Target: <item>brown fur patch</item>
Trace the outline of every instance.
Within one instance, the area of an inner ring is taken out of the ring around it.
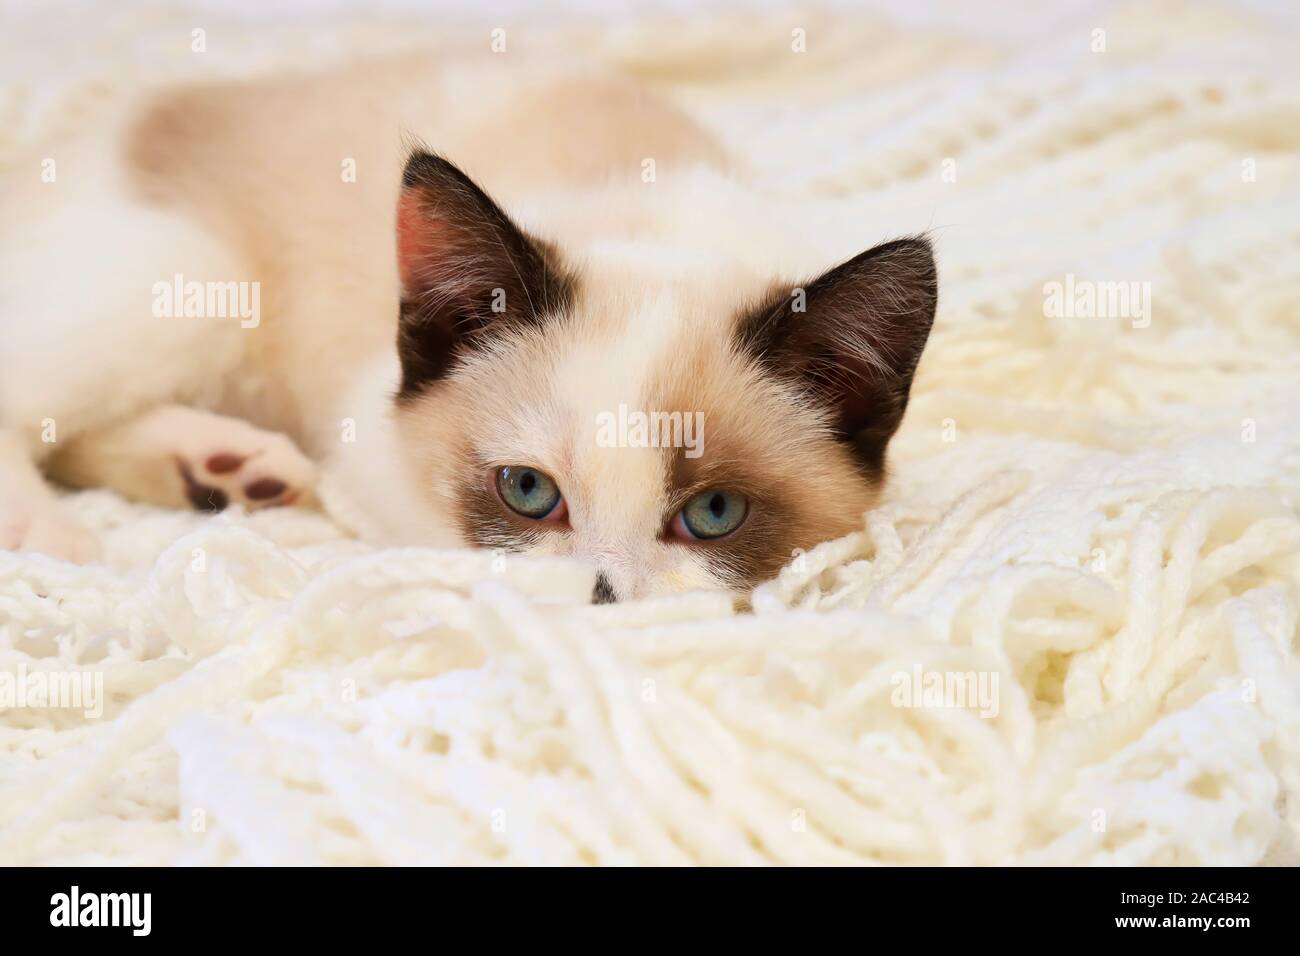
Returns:
[[[704,412],[703,453],[697,458],[687,458],[684,448],[665,451],[666,513],[670,518],[696,495],[713,488],[741,494],[749,500],[749,510],[741,526],[723,538],[680,544],[701,551],[720,578],[748,587],[770,577],[791,559],[796,549],[806,549],[861,527],[863,514],[874,502],[881,481],[864,479],[847,450],[831,436],[818,413],[801,404],[797,396],[733,353],[718,353],[710,343],[700,343],[673,378],[662,378],[651,387],[660,397],[657,408]]]

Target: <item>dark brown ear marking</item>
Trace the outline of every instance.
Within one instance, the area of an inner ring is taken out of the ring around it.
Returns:
[[[397,400],[409,399],[446,374],[463,350],[494,329],[541,323],[544,318],[566,307],[573,297],[574,276],[559,265],[553,249],[522,231],[477,184],[447,160],[419,149],[411,155],[404,170],[397,222],[398,261],[402,295],[398,343],[403,379]]]
[[[883,475],[885,450],[906,409],[912,377],[931,328],[937,303],[937,272],[930,243],[919,236],[881,244],[834,268],[804,286],[782,287],[741,317],[736,330],[737,343],[772,373],[796,381],[831,411],[838,436],[851,445],[866,477],[875,482]]]

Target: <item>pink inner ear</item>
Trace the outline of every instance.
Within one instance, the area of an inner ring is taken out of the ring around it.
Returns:
[[[402,289],[409,293],[417,289],[420,275],[427,279],[429,263],[445,240],[443,224],[439,220],[429,217],[424,199],[417,190],[408,188],[402,191],[399,202],[397,226],[398,265]]]

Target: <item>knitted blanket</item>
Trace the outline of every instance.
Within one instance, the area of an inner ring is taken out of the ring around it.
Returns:
[[[144,80],[239,73],[422,44],[488,44],[497,26],[515,48],[597,60],[653,85],[691,109],[745,159],[756,196],[831,261],[893,235],[930,230],[942,270],[940,312],[893,455],[888,499],[851,535],[802,554],[739,605],[717,593],[589,607],[593,571],[577,564],[486,553],[366,547],[321,513],[287,509],[206,517],[130,505],[104,491],[70,495],[69,502],[104,539],[105,563],[89,567],[0,552],[0,863],[1073,864],[1249,864],[1300,860],[1300,76],[1295,15],[1263,5],[1156,1],[974,16],[960,5],[909,4],[906,21],[865,12],[739,12],[670,20],[630,16],[454,22],[394,5],[382,16],[239,20],[215,7],[107,6],[94,22],[64,5],[8,15],[0,88],[0,169],[45,134],[75,127]]]

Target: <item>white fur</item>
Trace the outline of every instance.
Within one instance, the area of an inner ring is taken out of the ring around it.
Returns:
[[[93,542],[40,481],[34,467],[71,439],[169,401],[210,401],[238,359],[241,344],[233,329],[214,322],[155,318],[151,308],[154,283],[173,272],[219,275],[240,273],[240,266],[230,249],[184,218],[147,207],[127,197],[120,170],[112,158],[110,127],[59,153],[54,182],[41,182],[34,173],[29,180],[10,179],[0,200],[10,213],[0,225],[0,547],[36,550],[83,560],[95,554]]]

